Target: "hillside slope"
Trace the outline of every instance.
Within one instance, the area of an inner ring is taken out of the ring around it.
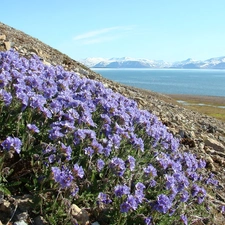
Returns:
[[[162,94],[126,86],[117,83],[104,78],[80,63],[70,58],[66,55],[34,38],[24,33],[4,24],[0,23],[0,51],[5,51],[12,48],[19,52],[20,55],[26,57],[32,54],[36,54],[42,59],[45,64],[62,65],[66,70],[75,72],[80,76],[103,82],[104,86],[112,89],[113,91],[118,92],[127,97],[135,100],[141,109],[146,109],[156,115],[168,128],[173,134],[181,140],[180,151],[188,151],[204,158],[207,163],[207,169],[215,173],[220,183],[219,188],[215,190],[217,198],[209,199],[214,204],[221,204],[225,205],[225,195],[224,191],[225,185],[225,175],[224,171],[225,165],[225,123],[222,122],[215,119],[184,108],[179,105],[171,98]],[[214,224],[224,224],[225,218],[217,211],[215,215],[217,222]]]

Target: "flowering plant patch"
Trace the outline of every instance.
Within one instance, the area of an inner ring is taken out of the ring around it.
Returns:
[[[19,181],[18,187],[23,191],[32,193],[37,201],[36,208],[36,214],[42,214],[51,224],[52,220],[65,224],[73,221],[69,209],[72,204],[88,209],[92,218],[108,224],[186,224],[193,219],[193,215],[198,207],[203,208],[207,205],[204,201],[206,196],[205,183],[215,185],[216,181],[202,173],[206,164],[204,160],[198,159],[192,154],[178,151],[179,142],[155,116],[147,111],[138,109],[137,103],[105,87],[102,83],[85,78],[81,78],[73,72],[66,71],[60,66],[47,66],[35,55],[28,59],[20,57],[16,51],[0,52],[0,98],[1,128],[0,126],[2,160],[0,169],[1,185],[14,180]],[[10,160],[15,161],[11,169],[15,170],[6,176],[3,171]],[[17,171],[15,166],[19,166],[22,171]],[[25,167],[21,169],[21,162]],[[205,210],[197,212],[201,214]]]

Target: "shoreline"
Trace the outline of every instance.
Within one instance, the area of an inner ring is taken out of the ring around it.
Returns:
[[[170,95],[166,95],[176,101],[178,105],[179,105],[185,108],[197,111],[200,113],[213,117],[224,122],[225,122],[225,97],[215,96],[205,96],[191,95],[171,94]]]
[[[181,94],[168,94],[166,95],[176,100],[179,100],[187,102],[191,102],[195,103],[195,102],[212,105],[218,105],[225,106],[225,97],[221,96],[209,96],[199,95]]]

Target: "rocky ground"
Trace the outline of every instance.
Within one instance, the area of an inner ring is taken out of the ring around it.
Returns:
[[[100,81],[107,87],[137,101],[141,109],[146,109],[156,115],[168,128],[173,134],[181,139],[180,151],[189,151],[206,160],[207,164],[207,169],[215,173],[220,185],[213,191],[216,193],[216,197],[208,196],[209,201],[216,205],[225,205],[225,131],[225,123],[197,112],[186,109],[180,105],[172,98],[168,96],[153,92],[126,86],[109,80],[102,77],[89,69],[80,63],[70,58],[66,55],[34,38],[22,32],[8,26],[4,24],[0,23],[0,51],[5,51],[12,48],[16,50],[23,56],[28,56],[31,54],[37,54],[42,58],[45,64],[61,65],[67,70],[71,70],[76,72],[81,76]],[[9,209],[11,205],[17,202],[16,206],[20,211],[20,215],[26,212],[26,205],[30,201],[29,196],[27,197],[23,196],[25,200],[17,197],[19,196],[12,197],[11,201],[7,201],[0,197],[0,225],[1,223],[1,218]],[[220,225],[225,224],[225,218],[219,211],[215,211],[215,223],[209,221],[207,224],[211,224]],[[43,224],[42,218],[36,218],[35,224]],[[196,224],[206,224],[206,222],[198,220],[200,221]]]

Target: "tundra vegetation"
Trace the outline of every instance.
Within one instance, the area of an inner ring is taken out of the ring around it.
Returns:
[[[81,208],[85,208],[90,215],[90,220],[97,221],[101,224],[191,224],[198,218],[205,218],[212,219],[211,206],[206,199],[207,195],[218,183],[205,168],[205,161],[188,152],[182,152],[178,150],[179,142],[155,116],[147,111],[139,109],[136,102],[112,91],[99,82],[78,76],[74,73],[66,71],[60,66],[46,66],[35,54],[30,58],[20,57],[16,51],[0,52],[0,118],[1,122],[0,131],[0,190],[4,195],[29,194],[33,195],[33,215],[42,215],[49,224],[80,224],[79,219],[73,217],[70,213],[71,205],[75,204]]]

